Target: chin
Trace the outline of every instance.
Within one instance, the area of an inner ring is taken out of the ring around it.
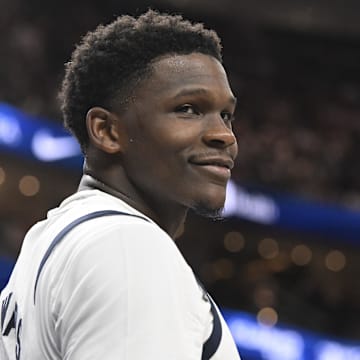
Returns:
[[[188,207],[198,214],[209,218],[216,219],[222,219],[222,211],[224,207],[226,195],[226,187],[212,184],[211,185],[205,184],[206,185],[194,187],[190,194],[187,194],[187,198],[193,200],[188,203]]]
[[[193,206],[193,211],[197,214],[204,217],[210,218],[214,220],[223,220],[223,218],[222,214],[223,208],[218,208],[216,209],[207,207],[206,205],[202,205],[200,204],[194,207]]]
[[[207,197],[206,200],[203,200],[196,202],[192,208],[195,213],[199,215],[217,220],[219,220],[223,219],[222,214],[223,209],[225,201],[225,191],[224,193],[215,197]]]

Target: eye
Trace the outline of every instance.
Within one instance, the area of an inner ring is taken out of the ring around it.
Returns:
[[[223,120],[227,122],[231,122],[235,120],[234,114],[230,112],[226,111],[222,111],[224,112],[221,112],[221,116]]]
[[[194,105],[189,104],[185,104],[178,107],[177,107],[175,111],[181,113],[191,115],[198,115],[199,113],[199,112],[195,107]]]

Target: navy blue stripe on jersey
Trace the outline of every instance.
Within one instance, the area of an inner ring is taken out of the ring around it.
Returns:
[[[213,329],[211,334],[207,341],[204,343],[203,348],[202,356],[201,360],[208,360],[214,355],[218,348],[220,344],[222,336],[222,330],[221,321],[214,303],[210,296],[206,293],[206,295],[210,302],[211,306],[211,310],[213,317]]]
[[[144,220],[148,222],[150,221],[144,217],[137,215],[114,210],[104,210],[102,211],[98,211],[91,213],[85,215],[75,220],[69,224],[55,237],[42,259],[38,270],[34,288],[34,305],[35,303],[37,286],[40,275],[44,266],[50,255],[56,246],[68,232],[78,225],[84,222],[98,217],[114,215],[122,215],[136,217]]]
[[[5,317],[7,313],[11,299],[13,295],[12,291],[2,302],[1,311],[1,331],[3,331],[4,327]]]
[[[211,308],[211,312],[213,316],[213,327],[212,332],[206,342],[204,343],[203,348],[202,356],[201,360],[207,360],[211,358],[217,350],[220,344],[222,336],[222,327],[220,318],[214,302],[211,297],[206,290],[204,286],[200,280],[194,275],[197,282],[200,287],[203,291],[203,295],[205,300],[209,301]]]

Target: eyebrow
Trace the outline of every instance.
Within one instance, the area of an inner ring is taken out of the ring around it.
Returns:
[[[185,96],[204,95],[208,96],[209,92],[208,90],[201,88],[195,88],[191,89],[183,89],[178,92],[174,97],[175,99],[178,98]],[[237,98],[233,96],[230,96],[229,98],[229,102],[235,105],[237,102]]]

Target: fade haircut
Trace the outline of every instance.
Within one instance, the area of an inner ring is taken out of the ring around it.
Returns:
[[[126,15],[120,16],[114,21],[106,26],[100,25],[92,32],[87,33],[73,52],[70,62],[66,64],[66,69],[61,91],[59,95],[65,127],[77,138],[85,154],[89,141],[85,120],[87,111],[94,106],[100,106],[111,110],[114,104],[125,106],[136,86],[151,73],[151,64],[156,58],[168,54],[184,55],[196,52],[212,56],[222,62],[220,39],[214,31],[205,29],[202,23],[192,23],[184,19],[179,15],[162,14],[153,10],[149,10],[137,18]]]

